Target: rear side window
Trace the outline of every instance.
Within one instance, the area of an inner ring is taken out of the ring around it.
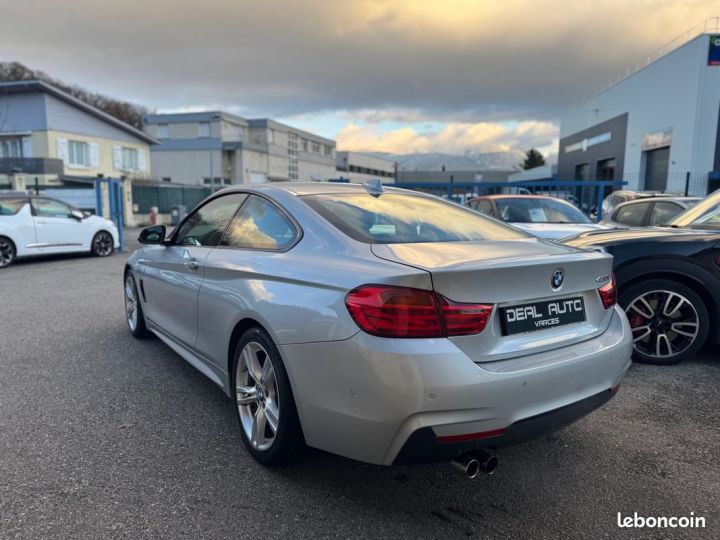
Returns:
[[[483,214],[488,215],[493,215],[493,209],[492,204],[489,200],[482,199],[475,202],[474,209]]]
[[[228,247],[273,250],[282,250],[290,246],[297,236],[297,232],[292,222],[278,207],[264,198],[252,195],[231,222],[222,240],[220,245]]]
[[[19,212],[26,202],[26,200],[24,199],[2,198],[4,199],[0,199],[0,216],[4,216],[13,215]]]
[[[640,226],[643,224],[643,220],[650,203],[638,203],[634,204],[629,204],[618,209],[613,220],[618,223],[630,226]]]
[[[350,237],[365,243],[410,243],[500,240],[526,238],[530,235],[492,220],[474,211],[446,202],[441,199],[408,194],[387,193],[377,197],[363,193],[340,193],[306,196],[302,199],[327,220]]]
[[[201,207],[190,216],[183,224],[176,237],[175,243],[180,245],[213,247],[218,245],[228,224],[248,195],[239,193],[222,196],[212,200]]]

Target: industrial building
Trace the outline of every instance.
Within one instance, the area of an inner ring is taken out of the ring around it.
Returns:
[[[628,73],[621,79],[569,111],[562,117],[557,174],[558,180],[625,180],[628,189],[687,193],[701,196],[718,187],[715,180],[720,170],[720,31],[714,19],[698,29],[695,35],[690,34],[674,42]]]
[[[272,181],[321,181],[336,177],[335,148],[334,141],[267,119],[247,119],[220,111],[171,114],[154,114],[144,117],[144,130],[160,142],[152,148],[151,161],[155,178],[174,183],[216,186],[247,183],[262,183]]]
[[[397,183],[415,184],[428,183],[468,183],[491,182],[506,182],[516,170],[492,170],[470,171],[452,171],[448,170],[442,171],[422,170],[424,171],[410,170],[398,170],[397,175]]]
[[[347,151],[338,151],[336,154],[337,176],[337,180],[344,181],[348,181],[352,183],[362,183],[372,179],[379,179],[384,183],[394,183],[396,179],[397,165],[395,161],[367,154]]]

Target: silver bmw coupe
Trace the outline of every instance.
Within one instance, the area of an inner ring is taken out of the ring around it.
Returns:
[[[242,440],[253,457],[267,466],[285,461],[306,445],[367,462],[389,464],[455,460],[470,476],[492,470],[497,462],[494,451],[571,423],[608,401],[614,395],[630,363],[632,340],[627,318],[616,304],[611,256],[602,252],[575,248],[544,241],[463,207],[432,196],[373,183],[358,186],[331,182],[232,186],[213,195],[198,206],[168,236],[163,226],[146,227],[139,236],[143,246],[128,259],[123,286],[128,327],[134,337],[155,335],[224,390],[234,402]]]

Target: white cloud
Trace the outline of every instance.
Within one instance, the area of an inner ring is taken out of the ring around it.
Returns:
[[[555,124],[541,121],[527,121],[512,124],[485,122],[473,123],[450,122],[439,130],[426,132],[410,126],[386,131],[375,125],[362,126],[354,123],[349,124],[337,134],[338,148],[345,150],[390,152],[399,154],[434,151],[455,154],[460,154],[470,150],[480,152],[505,152],[515,150],[524,151],[532,147],[539,149],[547,154],[557,146],[558,129]]]

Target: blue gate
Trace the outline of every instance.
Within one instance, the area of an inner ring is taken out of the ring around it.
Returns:
[[[109,218],[117,225],[119,236],[119,251],[124,251],[125,245],[124,241],[123,200],[123,193],[122,184],[119,179],[109,178],[98,178],[95,182],[96,205],[97,215],[104,216],[104,205],[103,186],[107,186],[107,190],[109,205]]]

